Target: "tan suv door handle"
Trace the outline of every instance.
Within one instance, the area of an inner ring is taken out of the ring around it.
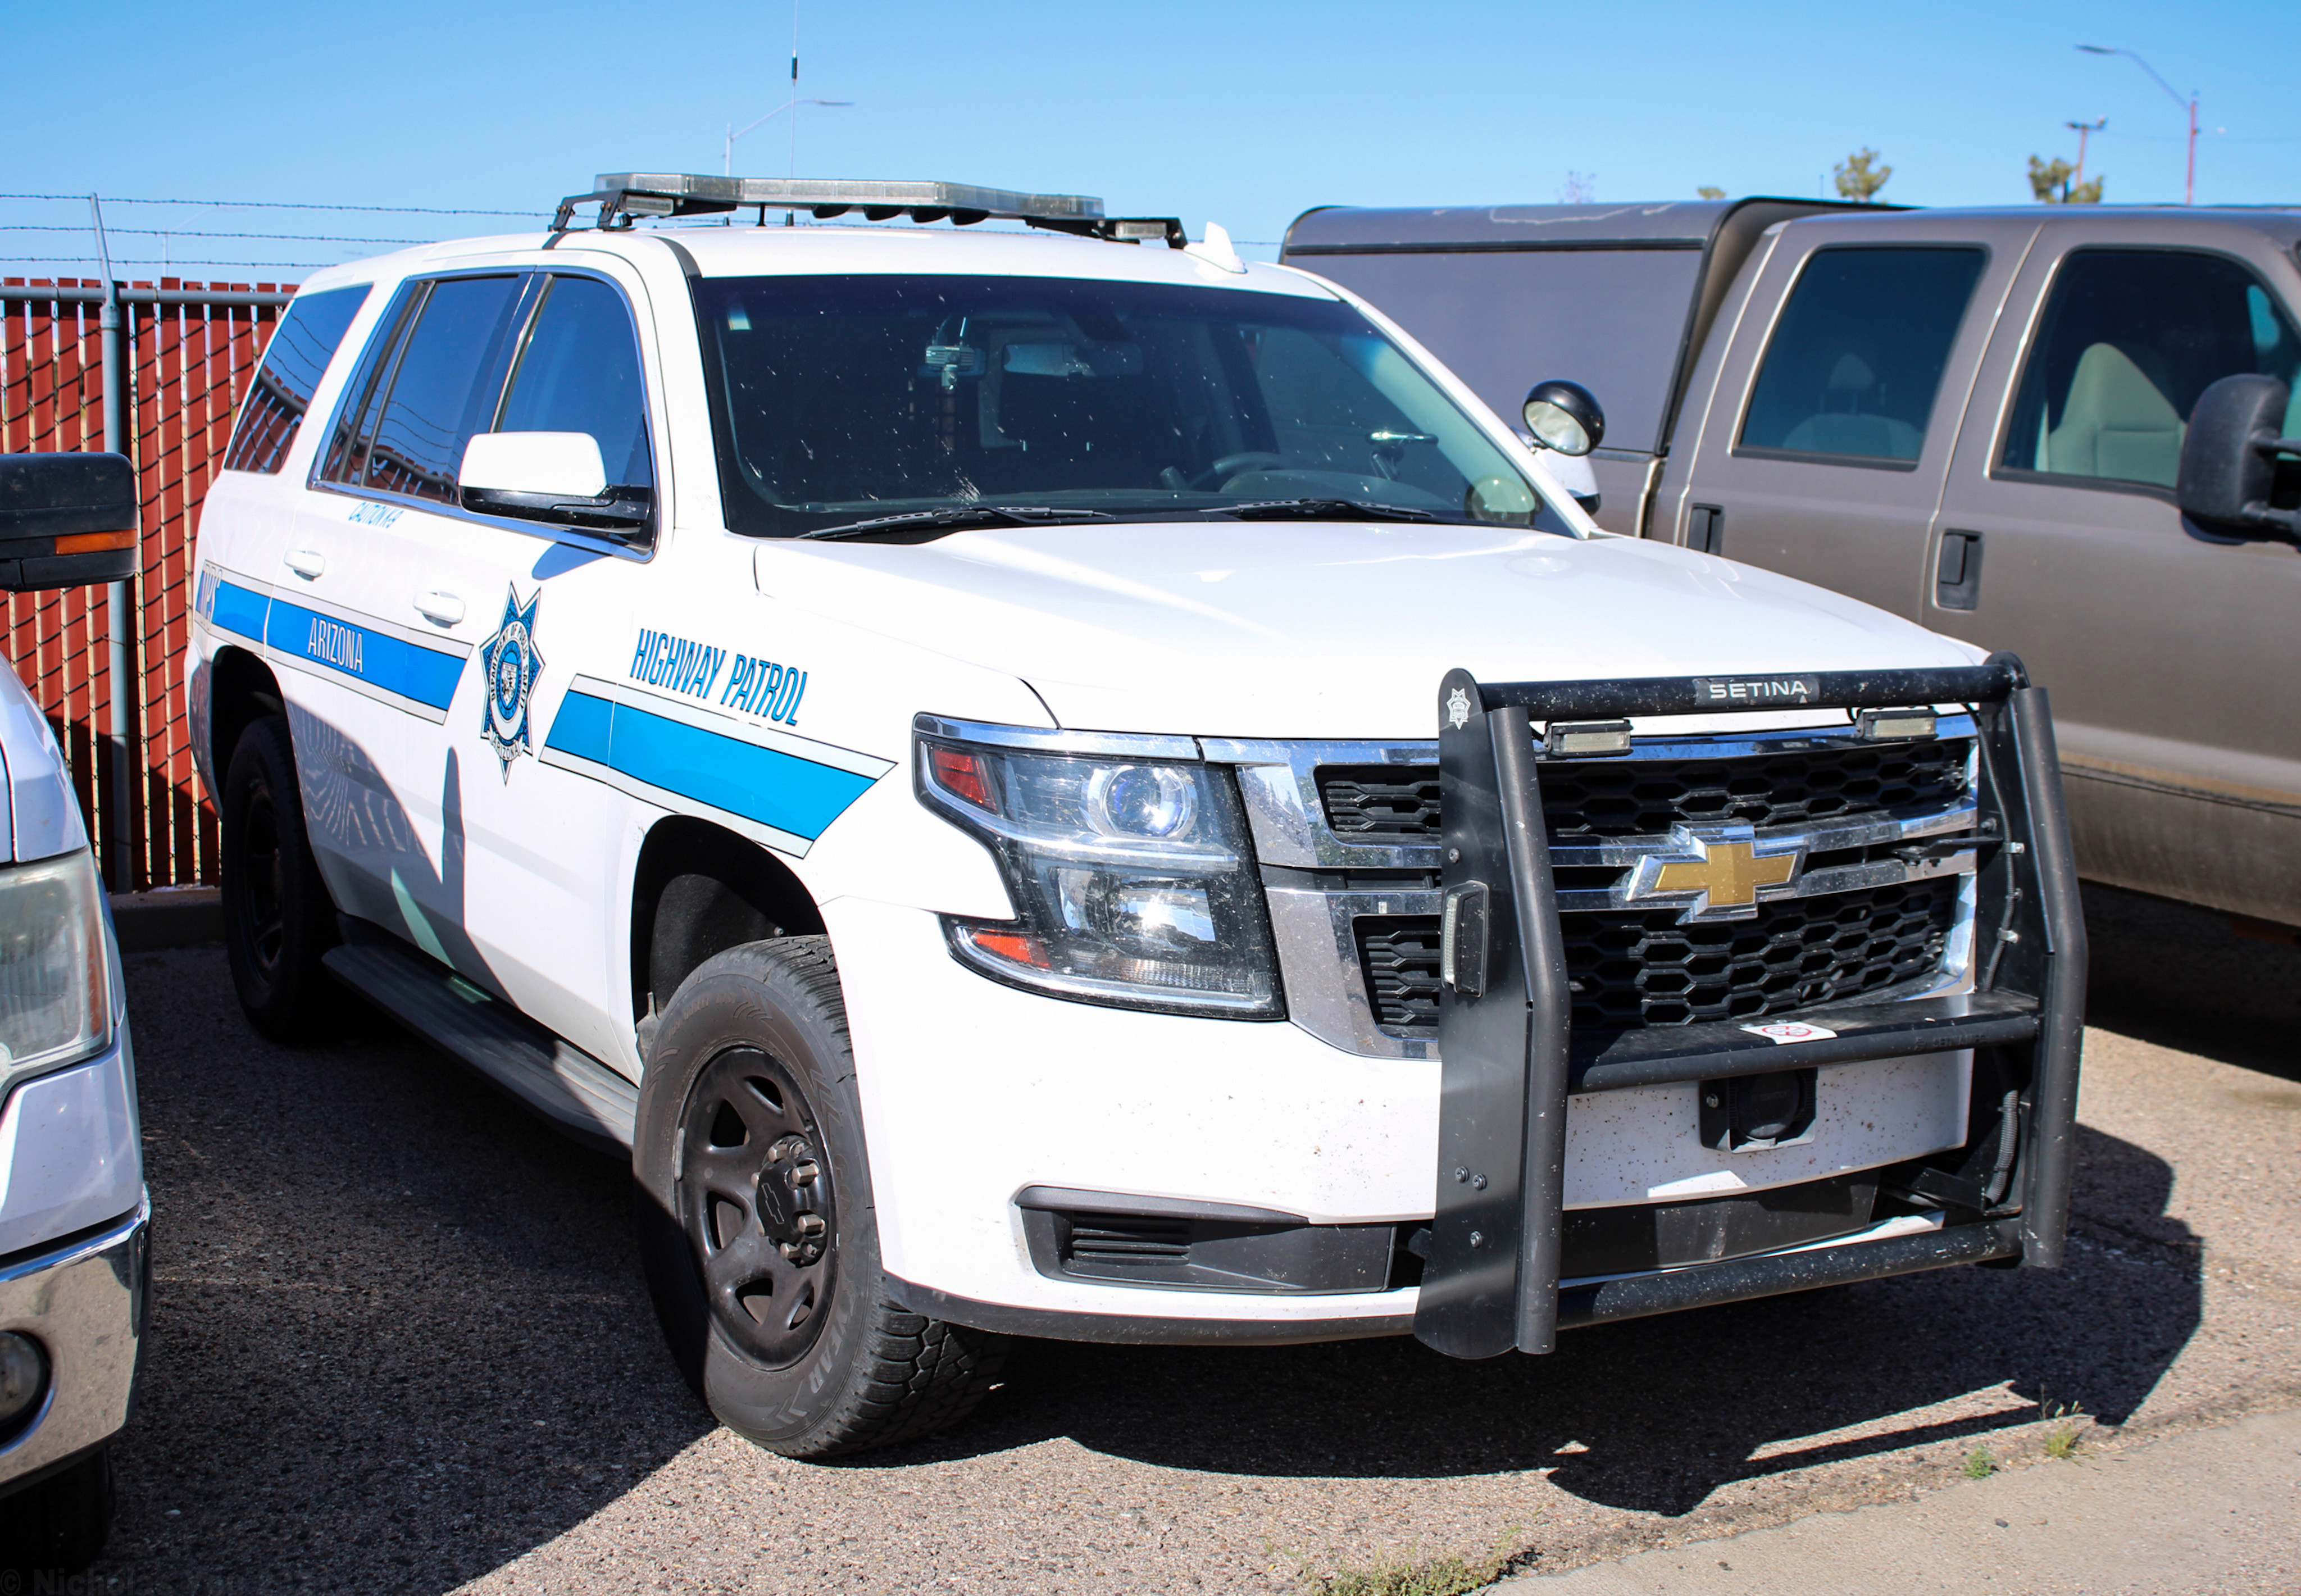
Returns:
[[[326,562],[322,554],[316,550],[305,548],[292,551],[283,556],[283,563],[297,574],[307,580],[315,580],[322,574],[326,567]]]
[[[1937,607],[1946,610],[1971,611],[1976,610],[1984,542],[1980,532],[1952,530],[1942,532],[1937,555],[1935,602]]]
[[[444,628],[460,623],[465,614],[465,606],[459,597],[447,592],[435,590],[417,594],[413,600],[414,608],[426,618]]]

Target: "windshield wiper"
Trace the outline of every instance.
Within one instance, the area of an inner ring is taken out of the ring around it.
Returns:
[[[986,524],[1028,526],[1111,521],[1117,518],[1108,513],[1092,510],[975,504],[906,513],[809,531],[795,535],[800,540],[830,540],[866,536],[878,531],[953,529]]]
[[[1436,522],[1443,519],[1431,512],[1343,498],[1316,498],[1307,497],[1251,502],[1208,507],[1202,514],[1219,514],[1242,520],[1316,519]]]

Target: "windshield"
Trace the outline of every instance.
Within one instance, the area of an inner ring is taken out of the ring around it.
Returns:
[[[1008,505],[1123,520],[1244,511],[1281,500],[1340,501],[1446,521],[1571,529],[1538,495],[1526,471],[1355,309],[1328,298],[1132,282],[1004,277],[865,275],[698,280],[693,288],[707,359],[729,525],[749,535],[791,536],[883,516]]]

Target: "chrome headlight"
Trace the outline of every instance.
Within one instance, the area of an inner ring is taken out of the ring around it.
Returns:
[[[917,747],[917,783],[923,802],[983,842],[998,859],[1018,915],[1012,922],[985,923],[945,916],[952,948],[961,961],[997,979],[1060,997],[1169,1012],[1268,1019],[1281,1014],[1270,937],[1237,793],[1226,773],[1201,764],[1040,752],[922,735]]]
[[[0,1078],[26,1074],[45,1065],[67,1062],[98,1052],[111,1040],[112,1010],[104,901],[90,850],[83,850],[27,865],[0,867]]]

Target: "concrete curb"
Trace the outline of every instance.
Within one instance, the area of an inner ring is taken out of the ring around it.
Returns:
[[[2116,1450],[2079,1451],[2074,1462],[2041,1461],[1906,1500],[1812,1516],[1776,1527],[1649,1550],[1554,1576],[1520,1576],[1490,1588],[1494,1596],[1959,1596],[1999,1592],[2035,1596],[2175,1596],[2193,1592],[2284,1593],[2301,1588],[2301,1412],[2280,1412]]]
[[[221,942],[223,934],[219,889],[210,887],[180,887],[112,895],[110,902],[121,953],[140,953]]]

